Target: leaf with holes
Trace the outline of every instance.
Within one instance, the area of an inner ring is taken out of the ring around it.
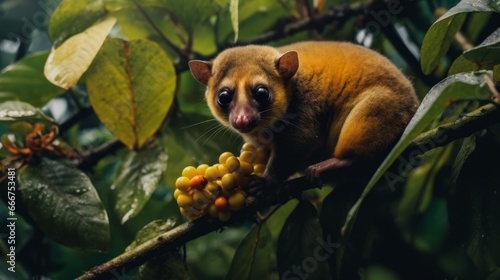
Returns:
[[[111,197],[114,203],[114,209],[121,220],[122,224],[139,213],[147,202],[158,185],[164,171],[166,170],[168,157],[160,143],[154,142],[139,152],[131,151],[126,155],[121,164],[117,173],[117,177],[111,187],[112,191]]]
[[[60,162],[43,158],[40,163],[27,165],[20,170],[18,178],[20,198],[33,219],[44,232],[58,242],[69,247],[92,251],[107,251],[110,237],[108,216],[90,179],[80,170],[68,166]]]
[[[90,102],[101,122],[122,142],[130,149],[139,149],[158,129],[168,113],[173,100],[176,83],[176,76],[174,67],[171,61],[160,46],[149,40],[139,40],[127,41],[119,39],[107,39],[96,57],[87,74],[86,83]]]

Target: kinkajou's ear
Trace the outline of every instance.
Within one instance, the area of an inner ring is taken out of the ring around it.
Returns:
[[[212,64],[212,63],[208,61],[194,60],[190,60],[189,63],[190,70],[192,74],[195,78],[197,80],[201,83],[205,85],[209,84],[208,83],[208,81],[212,76],[211,72]]]
[[[282,78],[286,79],[290,79],[297,71],[299,66],[299,62],[298,55],[296,51],[288,51],[279,57],[276,61],[276,66],[278,71]]]

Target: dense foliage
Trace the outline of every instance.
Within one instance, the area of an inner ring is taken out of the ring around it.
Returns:
[[[38,1],[0,0],[0,75],[1,195],[0,220],[16,228],[2,227],[0,279],[74,279],[87,270],[120,255],[132,253],[138,246],[186,221],[174,200],[175,181],[185,166],[215,163],[223,151],[237,152],[242,147],[241,139],[216,123],[205,105],[202,86],[189,74],[187,62],[191,59],[211,59],[220,51],[233,45],[252,43],[278,45],[304,40],[341,40],[357,42],[385,54],[411,78],[422,103],[403,136],[361,193],[332,186],[304,191],[302,200],[293,199],[282,205],[265,207],[253,220],[235,218],[230,226],[176,245],[175,250],[159,251],[139,267],[108,270],[108,279],[126,279],[137,276],[144,279],[344,279],[500,279],[500,182],[499,178],[500,132],[497,106],[500,75],[500,55],[499,2],[494,0],[389,1],[377,0],[346,4],[336,0],[185,0],[103,0],[52,0]]]

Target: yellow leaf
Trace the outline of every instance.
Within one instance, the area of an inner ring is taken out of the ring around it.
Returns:
[[[83,32],[75,35],[71,37],[58,47],[52,50],[45,65],[44,72],[47,79],[52,83],[63,88],[68,89],[76,85],[79,79],[88,68],[94,59],[111,29],[117,20],[113,18],[109,18],[101,22],[90,27]]]

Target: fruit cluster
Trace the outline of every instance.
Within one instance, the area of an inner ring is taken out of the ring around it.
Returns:
[[[185,167],[182,172],[182,176],[177,179],[175,184],[176,188],[174,196],[180,208],[181,213],[190,220],[197,218],[207,212],[213,217],[225,221],[231,219],[231,213],[240,210],[245,206],[246,194],[244,190],[251,180],[252,176],[262,176],[265,169],[268,156],[267,152],[259,148],[250,143],[245,143],[242,148],[238,158],[230,152],[224,152],[219,157],[219,162],[211,166],[204,164],[197,167],[191,166]]]

